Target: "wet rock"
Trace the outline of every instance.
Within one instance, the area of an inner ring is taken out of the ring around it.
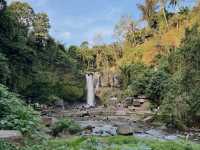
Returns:
[[[89,111],[82,111],[80,115],[80,117],[89,117],[90,115]]]
[[[133,135],[133,131],[132,127],[128,126],[119,126],[117,129],[117,133],[120,135]]]
[[[136,128],[138,127],[134,128],[134,133],[138,134],[143,133],[144,133],[144,130],[141,128]]]
[[[147,134],[152,136],[153,137],[163,139],[165,134],[165,133],[160,130],[152,129],[149,130],[144,132]]]
[[[19,143],[21,143],[23,138],[22,133],[20,131],[12,130],[0,130],[0,140],[6,140],[10,142]]]
[[[89,125],[83,128],[85,129],[82,130],[88,130],[92,131],[94,127],[90,125]]]
[[[164,139],[169,140],[173,140],[171,141],[176,140],[177,140],[178,137],[175,135],[167,135],[169,136],[165,136]]]

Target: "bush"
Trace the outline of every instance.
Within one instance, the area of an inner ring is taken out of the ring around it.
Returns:
[[[37,131],[36,130],[40,127],[40,119],[38,114],[30,107],[25,105],[21,99],[20,100],[19,96],[14,93],[8,91],[8,89],[4,86],[0,84],[0,109],[1,107],[0,114],[0,129],[13,130],[18,130],[22,132],[24,134],[30,134]]]
[[[145,94],[146,85],[148,84],[148,80],[151,73],[151,69],[146,66],[145,65],[141,63],[136,63],[138,64],[133,64],[125,65],[121,67],[121,73],[123,84],[123,88],[126,90],[124,91],[130,95],[127,96],[135,96],[143,94]]]
[[[16,146],[13,145],[7,142],[3,141],[0,140],[0,150],[17,150]]]
[[[62,132],[67,131],[71,134],[75,134],[79,132],[80,132],[80,126],[73,121],[69,119],[63,118],[61,119],[56,123],[55,124],[52,128],[52,132],[54,136],[58,136],[58,134]]]
[[[151,100],[155,103],[160,104],[160,100],[161,100],[163,94],[163,90],[165,87],[165,85],[167,81],[169,75],[165,72],[161,70],[157,70],[159,71],[154,71],[151,75],[151,77],[149,79],[148,84],[146,88],[146,94],[149,98]]]

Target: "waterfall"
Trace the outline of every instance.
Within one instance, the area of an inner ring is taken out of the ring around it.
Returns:
[[[95,106],[95,101],[94,103],[95,99],[95,94],[94,83],[94,79],[93,74],[86,74],[86,78],[87,92],[87,105],[91,106]]]

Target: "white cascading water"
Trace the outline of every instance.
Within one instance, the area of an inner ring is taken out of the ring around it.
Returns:
[[[93,74],[86,74],[86,79],[87,93],[87,105],[90,106],[95,106],[95,96],[94,81]]]

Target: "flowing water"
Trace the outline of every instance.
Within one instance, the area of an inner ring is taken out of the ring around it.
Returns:
[[[95,94],[94,83],[94,79],[93,74],[86,74],[86,79],[87,93],[87,105],[90,106],[95,106]]]

